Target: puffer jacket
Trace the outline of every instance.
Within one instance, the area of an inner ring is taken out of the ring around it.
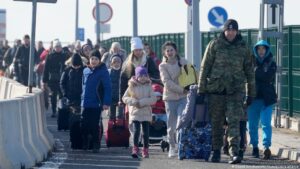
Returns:
[[[82,85],[82,81],[83,71],[84,67],[83,66],[77,69],[76,69],[71,66],[67,68],[66,69],[62,74],[60,82],[60,88],[62,93],[64,97],[67,97],[70,101],[70,103],[76,105],[76,106],[80,106],[81,101]]]
[[[178,63],[174,64],[174,65],[169,63],[164,59],[162,63],[159,66],[160,76],[164,86],[163,96],[163,100],[167,101],[170,100],[178,100],[182,98],[186,97],[186,95],[184,92],[184,88],[179,85],[178,78],[180,74],[180,69],[181,69]],[[180,58],[180,63],[182,66],[187,64],[187,62],[184,58]]]
[[[151,105],[153,105],[156,101],[156,97],[151,87],[151,81],[146,82],[148,83],[143,84],[139,83],[134,76],[129,80],[128,84],[128,88],[125,92],[124,96],[122,98],[123,102],[128,105],[129,111],[129,124],[133,121],[149,121],[149,123],[152,119],[152,112]],[[139,103],[140,107],[137,107],[132,104],[136,101],[140,102]]]
[[[111,104],[111,86],[110,77],[107,69],[104,63],[99,63],[101,64],[94,68],[86,67],[83,71],[83,77],[82,84],[83,82],[82,89],[81,102],[81,106],[85,108],[98,108],[103,106],[104,105],[110,106]]]

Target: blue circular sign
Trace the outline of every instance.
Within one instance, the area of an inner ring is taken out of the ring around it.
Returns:
[[[225,23],[228,18],[228,15],[225,9],[221,7],[217,6],[215,7],[214,7],[209,11],[208,15],[208,19],[211,25],[212,25],[219,28],[220,27]]]

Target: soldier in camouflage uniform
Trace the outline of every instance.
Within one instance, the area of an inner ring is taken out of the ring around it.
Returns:
[[[247,104],[250,104],[253,97],[255,97],[255,84],[253,64],[253,58],[250,52],[238,31],[238,22],[232,19],[228,19],[224,25],[223,31],[218,38],[211,41],[207,46],[201,65],[199,80],[199,88],[197,101],[202,103],[205,93],[208,100],[208,110],[211,118],[212,128],[212,137],[213,155],[211,161],[214,162],[219,162],[221,157],[221,150],[223,142],[222,140],[223,134],[223,123],[226,116],[228,120],[228,131],[229,151],[231,158],[229,162],[231,164],[241,163],[241,159],[238,155],[240,138],[239,131],[239,123],[240,119],[243,114],[243,98],[245,91],[247,94]],[[245,90],[245,85],[247,86]]]

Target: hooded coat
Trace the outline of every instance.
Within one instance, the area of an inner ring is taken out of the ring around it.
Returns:
[[[253,50],[256,60],[255,71],[256,91],[257,94],[256,99],[263,99],[266,107],[273,104],[277,102],[277,96],[276,94],[274,85],[276,72],[277,67],[275,61],[273,60],[273,56],[271,52],[270,53],[270,48],[269,44],[265,41],[261,40],[254,46]],[[260,57],[257,52],[258,45],[259,46],[263,46],[266,48],[266,52],[264,57]]]
[[[141,121],[139,122],[146,121],[152,121],[152,110],[151,105],[153,105],[156,101],[156,97],[151,87],[151,83],[150,79],[147,83],[143,84],[137,81],[135,77],[133,77],[129,80],[128,85],[128,89],[126,90],[124,95],[122,99],[124,103],[128,105],[129,111],[129,124],[133,121]],[[138,100],[140,107],[137,107],[133,104]]]

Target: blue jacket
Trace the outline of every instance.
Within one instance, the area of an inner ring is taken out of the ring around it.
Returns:
[[[92,69],[88,67],[83,70],[83,80],[82,91],[81,102],[81,106],[85,108],[96,108],[100,107],[104,105],[110,106],[111,102],[111,86],[109,74],[106,65],[102,63],[94,69]]]
[[[265,106],[268,106],[273,104],[277,102],[277,97],[274,85],[276,72],[277,67],[275,62],[274,62],[272,53],[270,51],[270,47],[269,45],[266,41],[262,40],[258,42],[257,43],[253,49],[256,59],[255,74],[256,88],[257,92],[256,94],[256,98],[264,100]],[[262,57],[258,56],[257,50],[258,46],[265,46],[266,50],[266,52],[265,56],[261,58]]]

